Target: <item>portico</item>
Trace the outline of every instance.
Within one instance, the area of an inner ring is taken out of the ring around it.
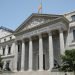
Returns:
[[[16,63],[15,66],[17,63],[17,68],[14,69],[17,69],[19,71],[25,71],[30,70],[28,71],[37,70],[41,70],[39,71],[46,70],[52,70],[52,67],[53,69],[55,62],[55,58],[58,64],[61,63],[57,60],[61,59],[59,57],[62,51],[63,53],[64,51],[64,40],[63,36],[64,38],[63,34],[63,30],[61,33],[58,29],[58,32],[56,32],[56,30],[52,31],[49,31],[44,33],[38,34],[40,35],[35,35],[28,38],[25,38],[21,40],[22,39],[16,41],[20,43],[16,43],[17,47],[18,45],[17,52],[18,50],[18,55],[14,57],[18,58],[16,59],[18,60],[14,62]],[[54,39],[56,39],[56,40],[59,39],[57,42],[57,45],[59,45],[59,49],[56,51],[55,52]],[[55,31],[55,35],[57,33],[59,32],[59,35],[56,36],[56,38],[53,37],[55,36],[54,33]],[[59,56],[56,57],[57,53],[56,52],[60,53]],[[63,50],[62,48],[63,45]]]

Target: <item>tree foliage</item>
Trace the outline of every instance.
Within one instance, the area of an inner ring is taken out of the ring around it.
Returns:
[[[75,49],[71,49],[73,50],[66,50],[64,55],[61,56],[62,60],[62,64],[60,69],[63,71],[70,71],[68,72],[74,71],[75,73]]]

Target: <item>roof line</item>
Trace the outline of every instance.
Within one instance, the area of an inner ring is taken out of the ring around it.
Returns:
[[[58,17],[63,16],[63,15],[50,14],[44,14],[32,13],[27,19],[23,21],[19,27],[15,30],[15,32],[19,30],[20,28],[21,30],[22,25],[23,27],[25,23],[33,16],[45,16],[52,17],[50,16],[54,17],[52,16],[56,17],[60,16]]]
[[[63,14],[63,15],[67,15],[75,12],[75,9],[74,11],[68,12]]]
[[[13,33],[14,31],[8,28],[1,26],[0,29],[2,29],[6,31],[11,32]]]

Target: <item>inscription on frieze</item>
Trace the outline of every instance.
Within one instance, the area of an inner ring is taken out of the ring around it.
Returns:
[[[49,29],[49,27],[45,27],[40,29],[27,33],[22,36],[25,37],[26,37],[38,34],[42,32],[48,31]]]
[[[32,35],[37,35],[43,32],[49,32],[51,30],[55,30],[60,28],[61,27],[60,22],[52,25],[49,25],[49,26],[38,29],[27,33],[23,34],[23,38],[25,37],[34,36]]]

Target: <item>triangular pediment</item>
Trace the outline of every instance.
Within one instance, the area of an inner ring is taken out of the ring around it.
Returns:
[[[42,14],[32,14],[29,18],[20,25],[16,30],[16,32],[21,32],[32,28],[38,26],[47,22],[47,21],[51,21],[61,16],[59,15],[54,15]]]

